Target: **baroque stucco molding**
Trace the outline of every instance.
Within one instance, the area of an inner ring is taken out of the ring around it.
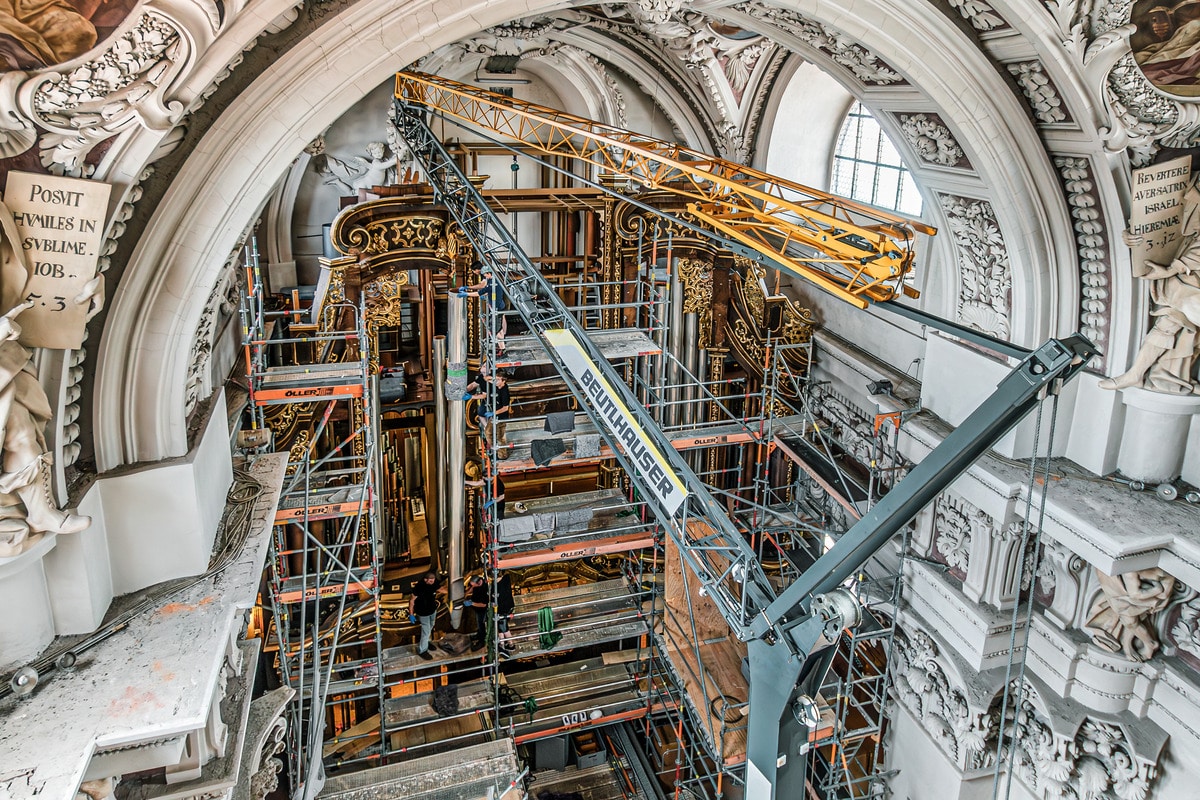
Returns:
[[[907,79],[882,59],[850,36],[810,19],[795,11],[768,4],[759,0],[752,0],[737,8],[752,18],[765,21],[787,32],[820,53],[833,64],[854,76],[857,81],[865,86],[894,86],[907,85]]]
[[[994,211],[990,202],[946,194],[938,194],[939,201],[954,240],[960,287],[956,311],[957,321],[995,336],[1005,338],[1009,335],[1011,307],[1011,267],[1006,244]]]
[[[247,3],[237,0],[221,4],[180,0],[152,0],[124,22],[121,28],[86,55],[63,64],[30,72],[9,72],[0,77],[0,157],[12,157],[36,145],[43,168],[58,174],[87,177],[94,175],[103,156],[93,154],[104,141],[110,151],[119,151],[115,140],[126,140],[144,131],[166,139],[190,111],[200,106],[241,61],[244,51],[257,45],[256,36],[231,48],[218,46],[218,39],[236,25]],[[300,4],[294,2],[254,34],[281,30],[297,18]],[[153,157],[160,157],[179,136],[154,150]],[[270,3],[255,10],[270,13]]]
[[[934,166],[970,169],[970,162],[951,130],[945,125],[939,115],[932,113],[919,113],[898,115],[899,128],[912,149],[923,162]]]
[[[988,32],[1004,30],[1010,27],[1005,19],[988,3],[983,0],[949,0],[950,6],[956,10],[964,20],[970,23],[975,30],[982,32]]]
[[[1081,288],[1079,313],[1082,333],[1093,342],[1102,354],[1108,351],[1108,336],[1112,320],[1113,265],[1110,253],[1108,232],[1091,160],[1084,156],[1055,156],[1054,163],[1059,172],[1072,218],[1077,249]]]
[[[1067,124],[1072,122],[1071,116],[1057,88],[1047,73],[1043,64],[1037,59],[1026,61],[1014,62],[1006,65],[1007,70],[1017,82],[1030,106],[1036,120],[1042,125]]]

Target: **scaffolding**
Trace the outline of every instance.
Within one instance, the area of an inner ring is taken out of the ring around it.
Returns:
[[[362,307],[342,301],[318,305],[319,317],[310,321],[297,310],[269,311],[254,241],[245,250],[246,291],[241,308],[244,353],[253,429],[265,429],[267,408],[288,405],[287,413],[309,415],[315,423],[299,435],[291,447],[286,477],[276,514],[266,587],[271,611],[278,671],[282,681],[297,691],[289,710],[289,774],[299,783],[308,775],[331,731],[353,727],[384,706],[384,683],[381,679],[380,575],[381,551],[375,495],[378,478],[376,392]],[[379,726],[375,751],[381,752],[387,727]]]
[[[566,679],[566,695],[606,688],[614,704],[590,710],[610,719],[624,700],[643,721],[642,738],[657,755],[655,769],[673,769],[676,787],[715,799],[744,779],[747,697],[727,694],[728,674],[715,679],[709,669],[714,660],[739,663],[727,630],[724,642],[705,642],[692,599],[722,585],[737,565],[697,592],[690,569],[678,568],[687,612],[679,616],[663,605],[661,572],[667,559],[686,556],[670,547],[672,522],[699,551],[709,542],[724,557],[736,550],[717,528],[731,526],[755,551],[738,577],[769,562],[776,572],[761,579],[776,589],[820,556],[840,531],[829,531],[829,516],[812,507],[807,490],[816,470],[783,457],[801,446],[829,454],[838,496],[850,494],[849,509],[874,502],[875,493],[893,482],[878,467],[895,458],[882,438],[868,437],[876,455],[860,468],[868,474],[863,488],[840,468],[858,451],[830,438],[810,404],[818,399],[803,368],[812,361],[812,344],[767,346],[763,376],[756,389],[703,373],[707,364],[669,347],[668,329],[695,321],[669,318],[682,307],[680,275],[671,257],[674,231],[651,223],[634,232],[631,248],[641,265],[625,296],[634,300],[618,313],[627,326],[618,331],[593,329],[596,322],[616,317],[606,303],[598,309],[593,299],[608,296],[600,287],[545,282],[481,198],[464,190],[467,180],[414,126],[408,131],[440,196],[460,198],[449,206],[472,240],[476,256],[511,300],[513,308],[501,311],[495,302],[483,303],[484,359],[500,368],[553,363],[580,401],[574,438],[607,433],[569,378],[570,368],[555,356],[551,333],[569,329],[610,379],[629,387],[644,427],[657,431],[696,478],[687,488],[712,497],[703,511],[668,521],[626,464],[625,489],[525,504],[521,519],[489,517],[489,559],[494,584],[501,570],[639,548],[652,552],[651,635],[636,658],[644,674],[610,669],[594,682],[570,673],[598,665],[574,664],[528,673],[529,686]],[[870,621],[841,641],[839,669],[822,688],[820,719],[812,738],[812,787],[830,798],[878,784],[887,662],[900,583],[898,568],[882,576],[862,574],[854,584]],[[507,421],[504,453],[494,426],[484,457],[484,499],[494,507],[497,476],[531,468],[523,448],[540,428],[541,417]],[[532,518],[573,512],[582,505],[588,510],[584,524],[538,528]],[[526,734],[518,733],[519,712],[496,718],[515,736],[557,735],[572,725]],[[534,603],[570,612],[572,597],[543,592]],[[503,353],[496,346],[501,330],[523,321],[532,335],[505,338]],[[622,639],[640,633],[615,616],[602,626]],[[522,694],[497,682],[497,706],[519,704]],[[621,451],[610,442],[594,454],[597,460],[620,459]],[[631,678],[652,690],[625,694],[616,687]],[[644,335],[653,346],[629,347],[630,333]],[[516,642],[533,642],[541,633],[525,627]],[[541,647],[517,645],[515,655],[540,655]],[[671,766],[663,760],[667,740],[676,742]],[[617,585],[600,583],[587,592],[610,593]],[[568,303],[565,286],[585,303]]]
[[[446,282],[484,288],[435,295],[432,279],[423,282],[426,334],[433,335],[433,302],[472,306],[465,325],[483,370],[532,370],[519,385],[562,412],[515,402],[509,419],[484,415],[473,429],[480,436],[478,492],[465,492],[463,525],[482,536],[447,554],[452,583],[479,569],[491,577],[489,646],[483,654],[448,635],[432,658],[406,643],[384,647],[383,627],[406,614],[381,588],[382,538],[408,546],[394,531],[406,512],[395,495],[375,488],[397,472],[395,446],[380,446],[366,307],[318,302],[316,320],[264,311],[256,264],[247,268],[246,358],[257,425],[271,403],[300,405],[311,425],[292,445],[291,477],[281,507],[270,578],[281,675],[298,690],[291,772],[301,777],[318,757],[332,770],[373,767],[507,738],[522,746],[578,738],[590,764],[601,751],[631,798],[659,779],[682,795],[720,799],[748,783],[749,688],[741,667],[748,645],[793,584],[900,478],[908,466],[898,454],[899,416],[871,419],[808,374],[816,355],[812,341],[776,338],[776,332],[807,324],[743,246],[722,251],[723,267],[767,334],[764,342],[735,353],[742,372],[726,375],[731,344],[699,341],[705,323],[688,288],[703,264],[685,254],[742,240],[691,205],[719,234],[715,246],[662,201],[623,195],[609,179],[604,196],[643,210],[631,225],[605,231],[600,270],[588,249],[530,257],[516,239],[517,216],[532,210],[552,229],[554,211],[593,208],[599,196],[565,178],[559,198],[522,197],[514,190],[490,204],[416,109],[400,107],[396,117],[430,184],[419,193],[436,197],[459,239]],[[879,555],[847,580],[865,620],[840,634],[827,677],[813,694],[807,750],[809,793],[821,797],[880,797],[887,672],[901,587],[903,549]],[[572,488],[514,501],[514,478],[553,469]],[[855,297],[890,296],[896,273],[886,277],[842,276]],[[556,439],[565,452],[546,458],[542,432],[552,415],[572,430]],[[517,585],[511,614],[497,614],[498,586],[505,575]],[[910,244],[912,234],[881,224],[873,247],[886,252],[890,235]],[[434,432],[449,439],[466,413],[466,397],[455,421],[439,419]],[[493,378],[480,385],[488,410],[500,405]],[[841,245],[860,250],[867,240],[853,233]],[[448,354],[432,348],[435,375]],[[292,364],[268,353],[291,347]],[[451,595],[450,615],[462,614],[461,598]],[[436,460],[458,469],[453,449]],[[495,639],[507,625],[505,653]]]

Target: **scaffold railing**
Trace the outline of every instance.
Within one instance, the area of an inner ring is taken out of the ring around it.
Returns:
[[[298,783],[309,773],[312,762],[322,758],[322,744],[343,724],[354,721],[362,701],[381,708],[384,697],[380,669],[380,563],[374,498],[377,481],[375,391],[362,307],[344,303],[327,304],[315,329],[292,330],[298,316],[295,311],[268,311],[254,243],[247,249],[246,268],[248,290],[242,304],[243,346],[254,426],[266,426],[265,407],[291,404],[321,410],[291,449],[287,476],[277,509],[266,585],[280,679],[297,691],[289,711],[289,771]],[[376,751],[384,749],[386,730],[381,726]],[[297,353],[311,353],[312,361],[296,363]]]

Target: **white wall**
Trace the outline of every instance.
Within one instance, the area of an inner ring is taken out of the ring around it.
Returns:
[[[766,154],[765,171],[815,188],[826,189],[829,183],[833,152],[843,119],[854,99],[838,82],[812,64],[806,63],[798,68],[784,89],[776,107],[774,123]],[[770,121],[764,121],[765,128]]]
[[[232,480],[232,466],[223,389],[214,402],[214,409],[197,446],[185,459],[98,480],[107,534],[114,594],[121,595],[166,580],[200,573],[207,569],[216,530]]]

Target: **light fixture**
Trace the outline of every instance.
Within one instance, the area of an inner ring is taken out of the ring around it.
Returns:
[[[490,73],[511,75],[515,72],[521,57],[520,54],[513,55],[495,54],[487,58],[484,65],[485,71]]]
[[[14,673],[10,681],[10,688],[15,695],[22,697],[27,696],[33,692],[37,685],[39,677],[37,670],[32,667],[26,666]]]
[[[866,386],[867,390],[870,395],[881,395],[891,397],[893,396],[894,387],[891,381],[885,380],[870,381]]]

